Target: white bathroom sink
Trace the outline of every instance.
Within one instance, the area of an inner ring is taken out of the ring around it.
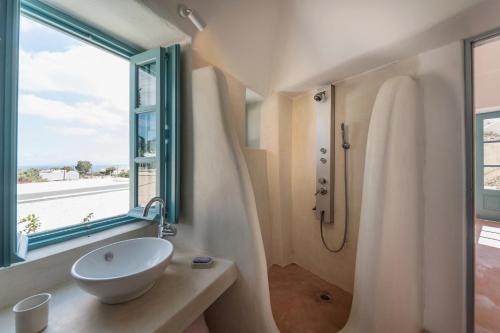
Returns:
[[[164,271],[171,261],[174,250],[173,244],[166,240],[158,238],[147,237],[121,241],[100,248],[86,254],[77,260],[72,266],[71,274],[81,289],[98,297],[103,303],[114,304],[126,302],[140,296],[149,290]]]

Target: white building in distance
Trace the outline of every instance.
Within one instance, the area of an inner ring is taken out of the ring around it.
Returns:
[[[47,181],[55,181],[74,180],[78,180],[79,178],[79,174],[78,172],[73,170],[69,171],[63,170],[43,170],[39,172],[41,178],[42,178]]]

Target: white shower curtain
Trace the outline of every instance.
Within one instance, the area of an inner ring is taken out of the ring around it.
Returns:
[[[419,106],[417,84],[411,77],[402,76],[393,78],[385,82],[380,89],[376,99],[370,121],[365,162],[362,203],[357,253],[353,303],[348,323],[341,332],[346,333],[409,333],[420,332],[422,319],[422,257],[423,211],[422,180],[423,154],[422,111]]]

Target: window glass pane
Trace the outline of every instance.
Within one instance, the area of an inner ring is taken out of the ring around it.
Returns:
[[[484,188],[487,189],[496,190],[500,190],[500,167],[485,167],[484,170]]]
[[[246,143],[247,147],[256,148],[260,148],[261,124],[261,110],[263,101],[263,97],[259,95],[250,89],[246,89]]]
[[[137,157],[154,157],[156,154],[156,112],[148,112],[146,113],[141,113],[137,115],[138,130],[137,145]]]
[[[139,163],[137,166],[137,176],[138,198],[138,206],[145,207],[150,200],[157,195],[156,188],[156,171],[155,162],[149,163]]]
[[[21,16],[20,35],[20,58],[18,136],[18,199],[17,214],[18,230],[27,233],[32,233],[94,221],[127,213],[129,209],[129,62],[121,58],[45,25]]]
[[[155,105],[156,103],[156,63],[150,63],[138,67],[138,82],[137,103],[136,107],[141,107]]]
[[[483,139],[485,142],[488,141],[500,141],[500,118],[490,118],[492,119],[487,119],[483,120]]]
[[[500,143],[484,143],[483,148],[484,146],[484,164],[487,165],[500,165]]]

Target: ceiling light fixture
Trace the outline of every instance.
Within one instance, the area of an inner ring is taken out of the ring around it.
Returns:
[[[200,17],[196,14],[194,10],[185,6],[185,5],[180,4],[178,7],[178,13],[180,17],[184,18],[188,18],[199,31],[203,31],[205,27],[205,24]]]

